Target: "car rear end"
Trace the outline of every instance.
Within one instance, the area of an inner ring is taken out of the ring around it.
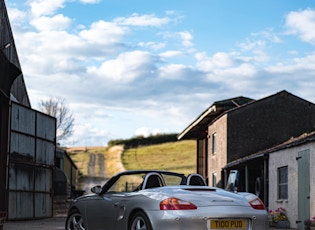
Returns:
[[[244,194],[240,195],[224,191],[220,189],[205,187],[189,187],[175,189],[171,192],[168,193],[173,196],[162,200],[160,203],[160,210],[147,210],[147,213],[152,223],[153,229],[161,229],[165,230],[170,229],[179,229],[183,230],[187,229],[214,230],[234,229],[241,230],[266,230],[268,225],[268,215],[262,202],[255,195],[249,194]]]

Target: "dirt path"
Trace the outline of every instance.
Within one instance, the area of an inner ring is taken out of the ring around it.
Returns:
[[[106,170],[105,170],[108,176],[110,177],[119,172],[125,171],[125,169],[122,163],[121,159],[124,149],[125,148],[121,145],[117,145],[119,146],[114,146],[109,149],[107,155],[105,164]]]
[[[88,171],[88,177],[99,177],[104,178],[106,177],[105,166],[105,162],[104,164],[105,158],[103,154],[97,154],[91,153],[89,154]],[[96,168],[98,168],[98,172],[96,172]]]
[[[126,171],[121,161],[121,156],[124,150],[123,146],[112,146],[108,151],[106,155],[99,153],[93,153],[93,150],[88,152],[89,156],[88,167],[88,174],[84,181],[81,181],[81,189],[85,191],[85,194],[91,193],[90,189],[96,185],[102,185],[106,182],[107,178],[108,178],[121,171]]]
[[[106,175],[105,170],[104,159],[105,159],[103,154],[97,154],[90,152],[89,153],[88,172],[88,174],[86,178],[81,182],[81,189],[85,191],[85,195],[91,193],[90,189],[94,186],[99,185],[103,185],[106,181],[107,180],[105,176]],[[100,170],[95,170],[98,168]]]
[[[98,154],[98,158],[99,170],[99,177],[105,178],[106,177],[105,166],[105,158],[103,154]]]
[[[96,155],[92,153],[90,154],[89,155],[88,170],[88,177],[95,177],[95,169]]]

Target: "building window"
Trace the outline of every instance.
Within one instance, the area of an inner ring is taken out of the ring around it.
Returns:
[[[288,199],[288,167],[286,166],[284,167],[278,168],[278,198],[279,200]]]
[[[217,173],[212,173],[212,186],[215,187],[217,186]]]
[[[216,154],[216,146],[217,148],[216,144],[217,145],[216,141],[217,143],[216,137],[216,133],[212,134],[212,154]]]

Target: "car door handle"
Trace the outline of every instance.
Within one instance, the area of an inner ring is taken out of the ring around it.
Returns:
[[[113,203],[115,204],[112,206],[117,207],[119,206],[119,202],[115,202],[117,203]]]

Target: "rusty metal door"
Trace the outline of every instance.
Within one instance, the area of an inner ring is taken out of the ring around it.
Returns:
[[[26,219],[52,217],[52,209],[53,195],[52,182],[56,143],[55,141],[56,133],[56,122],[55,118],[49,116],[16,103],[11,103],[10,135],[8,174],[8,219]]]

